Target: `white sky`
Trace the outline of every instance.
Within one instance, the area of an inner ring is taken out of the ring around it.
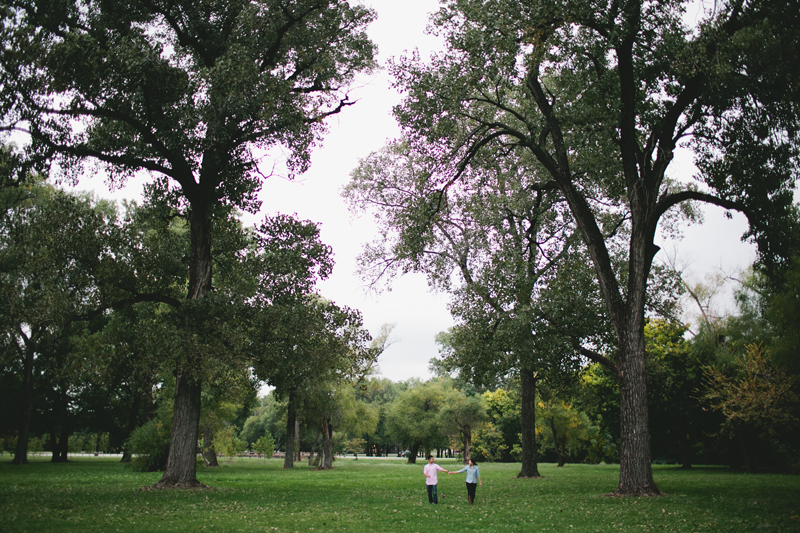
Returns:
[[[391,88],[385,70],[365,80],[352,94],[359,102],[334,118],[324,142],[313,153],[311,170],[291,182],[277,176],[266,181],[260,194],[262,214],[295,213],[301,218],[321,223],[321,240],[333,247],[336,263],[333,275],[319,286],[323,295],[339,304],[360,309],[370,333],[377,334],[382,324],[393,323],[397,325],[392,336],[396,341],[379,359],[379,374],[395,381],[416,377],[429,378],[428,361],[439,354],[433,337],[453,324],[446,307],[447,295],[428,293],[425,277],[419,274],[407,275],[394,281],[391,292],[369,295],[356,275],[356,258],[364,244],[374,239],[374,227],[369,217],[352,218],[339,192],[360,160],[399,135],[399,130],[391,114],[391,107],[400,102],[400,96]],[[664,250],[673,255],[677,250],[678,261],[696,280],[717,268],[727,271],[748,266],[755,258],[753,246],[743,245],[739,239],[746,227],[744,217],[736,216],[733,221],[725,220],[722,210],[709,209],[705,225],[686,228],[683,242],[662,244]],[[378,20],[370,27],[369,34],[379,47],[379,61],[384,66],[387,59],[405,54],[417,47],[424,58],[438,48],[438,40],[424,34],[429,14],[438,9],[438,0],[378,0],[366,3],[378,11]],[[691,168],[677,166],[672,169],[676,178],[683,172],[690,178]],[[98,182],[96,193],[108,195]],[[133,181],[126,190],[135,191],[138,185]],[[265,162],[264,171],[268,171],[271,163]],[[79,188],[91,185],[84,181]]]

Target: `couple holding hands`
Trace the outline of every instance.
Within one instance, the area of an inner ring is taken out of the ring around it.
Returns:
[[[468,460],[468,465],[456,472],[452,472],[445,469],[434,463],[434,458],[428,455],[428,464],[424,467],[423,472],[426,478],[426,486],[430,503],[434,504],[438,504],[437,486],[438,482],[438,471],[446,472],[449,474],[456,474],[466,472],[466,482],[469,505],[473,505],[475,497],[476,489],[477,485],[481,483],[479,470],[475,462],[471,459]]]

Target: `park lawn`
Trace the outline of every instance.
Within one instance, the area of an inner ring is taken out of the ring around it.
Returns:
[[[282,470],[282,460],[237,459],[216,469],[200,469],[197,477],[211,489],[158,491],[141,489],[158,481],[160,473],[133,473],[114,459],[76,458],[65,464],[50,464],[47,458],[31,458],[32,464],[21,467],[11,465],[8,456],[0,457],[0,532],[92,531],[216,531],[220,532],[251,531],[442,532],[637,531],[767,531],[800,532],[800,476],[773,474],[744,474],[717,467],[697,468],[686,472],[673,466],[654,466],[655,482],[668,496],[655,498],[617,498],[603,495],[615,489],[619,474],[617,465],[539,465],[545,479],[516,480],[519,464],[480,464],[483,486],[478,488],[475,507],[467,507],[463,475],[439,474],[440,505],[429,505],[424,487],[423,462],[409,466],[403,459],[338,458],[332,471],[314,471],[301,464],[290,470]],[[438,460],[440,466],[453,471],[461,466],[454,460]]]

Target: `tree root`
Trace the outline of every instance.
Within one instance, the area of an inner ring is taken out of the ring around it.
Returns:
[[[165,482],[162,480],[153,485],[143,487],[139,490],[156,490],[179,489],[196,489],[203,490],[212,488],[195,480],[191,482]]]
[[[653,488],[643,488],[636,491],[623,493],[618,490],[610,493],[604,494],[604,496],[613,497],[665,497],[669,495],[661,492],[657,489]]]

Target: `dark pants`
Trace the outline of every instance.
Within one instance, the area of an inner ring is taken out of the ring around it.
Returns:
[[[426,485],[429,501],[430,503],[434,504],[438,504],[437,485]]]
[[[468,499],[469,505],[473,505],[476,493],[477,483],[466,483],[467,490],[468,494]]]

